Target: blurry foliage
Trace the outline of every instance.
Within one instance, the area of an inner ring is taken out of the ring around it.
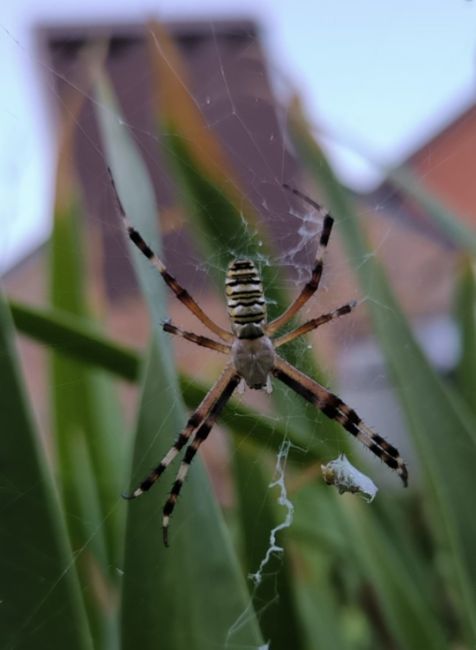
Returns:
[[[233,468],[237,504],[224,521],[199,460],[194,466],[172,524],[171,550],[161,544],[161,507],[171,479],[159,482],[151,496],[128,504],[120,500],[130,442],[121,422],[115,388],[117,378],[139,383],[141,390],[130,475],[133,486],[156,463],[186,421],[186,409],[198,404],[207,388],[186,377],[177,377],[167,338],[156,328],[147,352],[131,351],[105,338],[89,307],[83,281],[82,217],[73,170],[62,182],[56,206],[51,251],[51,309],[43,311],[22,305],[0,303],[1,444],[0,631],[1,648],[48,650],[59,648],[110,650],[125,648],[180,650],[220,648],[292,648],[296,650],[343,650],[472,648],[476,642],[476,519],[473,514],[474,467],[476,463],[474,404],[476,370],[474,305],[475,285],[471,264],[464,264],[456,310],[463,343],[461,360],[456,372],[457,392],[434,373],[416,343],[378,262],[370,253],[349,197],[337,183],[296,109],[290,131],[303,161],[325,192],[352,259],[367,260],[356,272],[365,294],[373,297],[370,311],[423,471],[420,483],[406,491],[381,491],[371,507],[352,496],[340,497],[314,476],[315,465],[342,447],[334,426],[323,421],[316,436],[315,414],[284,391],[278,394],[277,418],[267,418],[232,401],[221,417],[233,436]],[[248,253],[254,244],[238,225],[237,210],[217,170],[218,158],[204,163],[188,143],[210,143],[210,131],[204,133],[198,116],[186,111],[158,115],[159,131],[167,123],[167,147],[181,195],[185,196],[194,231],[227,260],[229,233]],[[156,249],[161,250],[151,183],[125,126],[108,80],[101,75],[96,84],[98,119],[107,159],[130,217]],[[47,462],[31,417],[13,343],[13,319],[18,329],[52,350],[49,382],[55,458]],[[293,525],[278,535],[284,553],[273,557],[259,588],[254,588],[247,575],[256,570],[267,548],[270,531],[284,519],[275,493],[268,490],[276,455],[286,435],[292,442],[288,468],[290,495],[295,508]],[[134,250],[136,274],[155,323],[165,318],[165,292],[160,278]],[[299,413],[306,424],[295,431],[279,414]],[[152,47],[171,48],[159,28],[152,28]],[[446,210],[444,225],[458,240],[462,231]],[[71,159],[70,139],[64,139],[60,159]],[[276,291],[272,298],[281,306],[287,298]],[[174,93],[173,79],[160,80]],[[430,214],[435,204],[424,197]],[[334,440],[333,449],[318,440]],[[410,391],[405,380],[414,377]]]

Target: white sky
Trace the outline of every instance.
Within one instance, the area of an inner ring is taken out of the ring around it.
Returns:
[[[338,0],[144,0],[63,0],[5,0],[0,11],[0,268],[7,268],[46,238],[50,227],[53,149],[49,140],[49,121],[39,77],[44,62],[38,62],[32,43],[31,28],[37,21],[54,23],[140,21],[154,14],[160,19],[189,18],[251,17],[260,23],[270,68],[285,74],[298,89],[314,122],[367,157],[384,165],[393,165],[404,158],[473,101],[476,33],[476,3],[470,0]],[[365,190],[379,182],[381,172],[353,153],[331,144],[328,139],[330,154],[342,179],[355,188]]]

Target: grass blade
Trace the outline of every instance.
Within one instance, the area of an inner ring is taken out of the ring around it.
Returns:
[[[56,451],[56,471],[73,551],[81,551],[76,564],[94,642],[98,648],[113,646],[117,639],[114,602],[118,579],[116,568],[121,554],[120,536],[122,523],[121,514],[117,507],[117,496],[121,470],[123,437],[120,430],[120,420],[111,418],[111,412],[118,412],[119,408],[107,379],[84,365],[53,350],[50,357],[50,389],[52,429]],[[76,175],[73,166],[73,145],[75,128],[85,95],[73,84],[64,103],[59,141],[53,231],[50,250],[50,294],[53,307],[68,313],[72,317],[87,318],[89,314],[86,296],[85,268],[82,241],[82,226],[83,218]],[[82,65],[78,75],[85,73],[84,85],[89,87],[89,66]],[[109,400],[107,405],[99,401],[106,396]]]
[[[0,296],[0,410],[4,424],[0,440],[2,464],[0,475],[1,484],[0,495],[1,524],[0,529],[0,571],[2,590],[2,603],[0,609],[0,634],[3,647],[19,650],[62,648],[74,650],[90,650],[91,644],[88,625],[82,602],[62,516],[53,491],[46,464],[32,421],[17,363],[13,342],[12,322],[2,296]]]
[[[402,649],[409,648],[430,648],[434,650],[446,650],[448,646],[448,634],[444,632],[442,617],[434,602],[433,594],[425,594],[425,588],[429,585],[420,566],[415,569],[414,564],[394,538],[389,537],[377,518],[372,517],[365,504],[359,503],[348,509],[349,536],[354,540],[353,548],[354,554],[358,556],[366,570],[367,579],[371,582],[377,596],[378,608],[384,615],[392,635]]]
[[[447,561],[451,567],[450,578],[457,595],[456,611],[471,642],[476,640],[476,555],[473,550],[476,537],[476,519],[473,515],[472,501],[468,496],[473,492],[476,457],[475,433],[469,420],[431,367],[417,344],[388,284],[382,268],[375,256],[371,255],[347,197],[335,180],[317,145],[310,138],[302,119],[298,116],[293,123],[293,136],[299,151],[308,169],[325,188],[329,206],[335,214],[340,216],[339,225],[351,260],[367,260],[356,269],[364,294],[373,298],[368,303],[371,315],[423,467],[425,471],[427,494],[432,506],[431,522],[436,540],[440,540],[447,553]]]
[[[79,558],[77,566],[94,639],[98,648],[107,644],[115,637],[113,615],[110,606],[102,593],[109,593],[112,600],[118,579],[116,569],[120,556],[120,541],[121,516],[117,506],[122,458],[120,420],[114,421],[118,429],[112,430],[113,421],[104,413],[108,407],[117,413],[118,407],[105,378],[81,363],[64,356],[53,349],[50,366],[51,380],[50,384],[53,428],[56,446],[56,468],[73,549],[88,549]],[[63,187],[61,201],[57,202],[51,246],[51,294],[54,307],[67,312],[71,318],[76,316],[85,319],[87,314],[81,241],[81,212],[75,191],[68,199]],[[108,393],[109,405],[102,404],[100,397],[103,393]]]
[[[459,394],[464,398],[468,407],[476,415],[476,405],[475,401],[476,389],[476,319],[475,315],[476,297],[476,286],[473,267],[470,259],[464,258],[460,273],[455,304],[455,314],[459,330],[460,346],[459,362],[456,368],[456,382]]]
[[[16,328],[20,331],[40,342],[45,343],[53,347],[64,356],[76,359],[84,364],[100,368],[113,374],[117,377],[133,382],[137,381],[141,362],[138,354],[135,350],[127,348],[103,336],[94,328],[89,320],[76,317],[63,310],[51,310],[47,311],[9,300],[9,305]]]
[[[129,504],[128,512],[122,606],[122,639],[124,648],[156,649],[158,641],[165,648],[183,649],[223,646],[227,643],[256,646],[263,643],[253,610],[249,608],[249,597],[202,465],[198,459],[193,464],[182,499],[172,522],[171,549],[164,549],[161,538],[161,507],[169,490],[167,478],[154,487],[153,493]],[[138,420],[132,479],[134,485],[148,473],[151,463],[157,463],[184,425],[186,418],[168,343],[163,332],[157,328],[154,333],[145,374]],[[107,155],[119,192],[131,221],[156,251],[161,251],[154,222],[157,212],[149,179],[127,131],[118,119],[120,113],[111,89],[105,78],[100,78],[97,87],[99,125]],[[141,288],[155,324],[165,319],[165,292],[162,279],[135,250],[132,255]],[[186,612],[187,624],[177,615],[177,611]]]
[[[280,486],[270,489],[270,479],[277,479],[270,474],[267,481],[264,473],[269,464],[262,464],[263,454],[257,454],[254,448],[241,444],[235,444],[233,458],[235,470],[235,482],[239,504],[238,509],[244,548],[245,572],[248,576],[259,572],[262,577],[253,585],[253,600],[256,610],[260,615],[260,624],[264,635],[274,650],[300,650],[305,648],[299,616],[293,591],[293,582],[291,556],[284,542],[288,531],[277,532],[276,543],[283,550],[271,554],[265,566],[261,567],[270,547],[270,532],[275,530],[287,519],[287,507],[277,508],[273,502],[280,497]],[[281,457],[281,462],[285,465],[287,460]]]

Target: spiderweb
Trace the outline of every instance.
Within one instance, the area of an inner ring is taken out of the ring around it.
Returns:
[[[261,41],[251,25],[241,29],[241,40],[220,31],[220,26],[210,23],[201,26],[198,37],[187,37],[185,29],[179,44],[191,68],[193,101],[203,115],[207,126],[219,139],[234,172],[230,182],[239,186],[259,213],[274,245],[270,252],[264,246],[256,261],[263,267],[277,268],[276,279],[291,294],[308,279],[321,223],[317,214],[302,202],[289,200],[280,186],[284,182],[298,182],[302,178],[289,141],[283,134],[286,118],[285,105],[274,101],[275,92],[281,98],[285,77],[263,64]],[[157,155],[158,137],[151,120],[149,108],[150,98],[143,89],[150,87],[150,72],[143,66],[144,47],[139,38],[131,44],[117,42],[117,61],[111,65],[111,75],[117,82],[124,65],[131,65],[137,73],[118,86],[121,103],[125,111],[124,124],[132,136],[158,186],[159,203],[166,215],[165,256],[173,272],[198,300],[215,313],[220,309],[206,277],[215,270],[224,273],[222,258],[211,251],[205,259],[184,224],[186,218],[172,209],[174,190],[170,181],[162,178],[164,161]],[[340,351],[339,362],[344,369],[342,397],[356,407],[392,440],[401,438],[402,423],[388,387],[381,360],[371,339],[358,348],[352,344],[365,328],[365,323],[339,325],[332,349]],[[118,226],[101,215],[109,190],[107,176],[96,171],[106,161],[90,126],[91,114],[87,113],[78,123],[78,157],[89,156],[94,165],[88,177],[84,167],[85,182],[92,189],[87,200],[91,223],[116,243],[113,257],[104,261],[105,284],[114,301],[133,280],[126,275],[118,281],[118,270],[129,256],[122,243]],[[270,475],[270,488],[279,507],[280,523],[269,531],[269,546],[250,578],[250,591],[257,589],[263,580],[273,580],[273,574],[265,572],[270,557],[281,553],[280,536],[293,522],[293,501],[286,488],[286,469],[290,443],[285,439],[276,458],[275,476]],[[341,256],[330,257],[320,291],[319,312],[355,296],[338,294],[334,287],[346,286],[349,268]],[[74,61],[66,59],[66,68],[61,72],[45,58],[39,62],[47,82],[49,98],[60,102],[64,88],[76,84]],[[226,473],[218,471],[226,444],[219,438],[218,453],[210,452],[209,463],[217,472],[214,479],[226,506],[232,498]],[[217,365],[212,359],[209,368],[203,368],[202,354],[192,357],[186,347],[176,350],[178,363],[189,364],[209,380],[215,376]],[[378,227],[373,254],[385,252],[391,244],[396,225],[388,218]],[[391,205],[394,196],[389,194],[366,202],[362,213],[371,219]],[[223,647],[235,649],[234,636],[247,618],[255,614],[251,599],[248,607],[236,621],[230,621],[229,633]],[[258,395],[247,395],[250,404],[258,406],[273,419],[272,407]],[[242,233],[260,243],[261,234],[243,216]],[[322,350],[323,365],[330,374],[338,374],[340,368]],[[308,354],[309,342],[302,340],[295,344],[297,359]],[[373,409],[375,394],[387,404],[382,410]],[[11,33],[3,31],[16,49],[24,50]],[[284,428],[297,425],[292,414],[284,419]],[[304,311],[309,317],[316,306],[313,301]],[[230,246],[230,258],[236,256],[239,246]],[[273,638],[260,648],[273,649]],[[177,309],[177,318],[186,317],[183,310]],[[261,501],[266,495],[257,496],[257,512]],[[362,303],[373,296],[359,296]],[[364,265],[366,259],[352,261]],[[263,608],[274,607],[271,600]]]

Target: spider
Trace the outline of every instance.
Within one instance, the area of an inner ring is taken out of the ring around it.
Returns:
[[[266,304],[260,275],[252,260],[241,258],[231,260],[226,273],[225,288],[228,314],[231,322],[231,332],[224,329],[211,320],[192,297],[167,270],[163,262],[150,248],[136,229],[130,225],[109,169],[116,207],[125,224],[129,238],[156,269],[176,296],[220,341],[185,331],[169,322],[163,324],[164,331],[228,356],[228,362],[220,376],[193,413],[169,450],[160,462],[132,493],[122,495],[127,499],[135,499],[151,488],[183,448],[188,445],[163,511],[163,541],[167,547],[169,521],[191,464],[200,446],[207,438],[218,417],[240,382],[244,382],[249,388],[271,390],[270,377],[274,376],[320,410],[328,417],[338,422],[400,476],[405,487],[408,482],[407,468],[396,448],[368,427],[353,409],[346,405],[339,397],[283,359],[276,351],[281,346],[331,321],[351,312],[356,305],[355,300],[310,320],[292,330],[277,336],[277,332],[297,314],[318,289],[323,269],[323,254],[327,246],[333,226],[333,219],[327,211],[316,202],[287,184],[282,185],[317,211],[323,222],[311,277],[295,299],[282,314],[268,323],[266,317]]]

